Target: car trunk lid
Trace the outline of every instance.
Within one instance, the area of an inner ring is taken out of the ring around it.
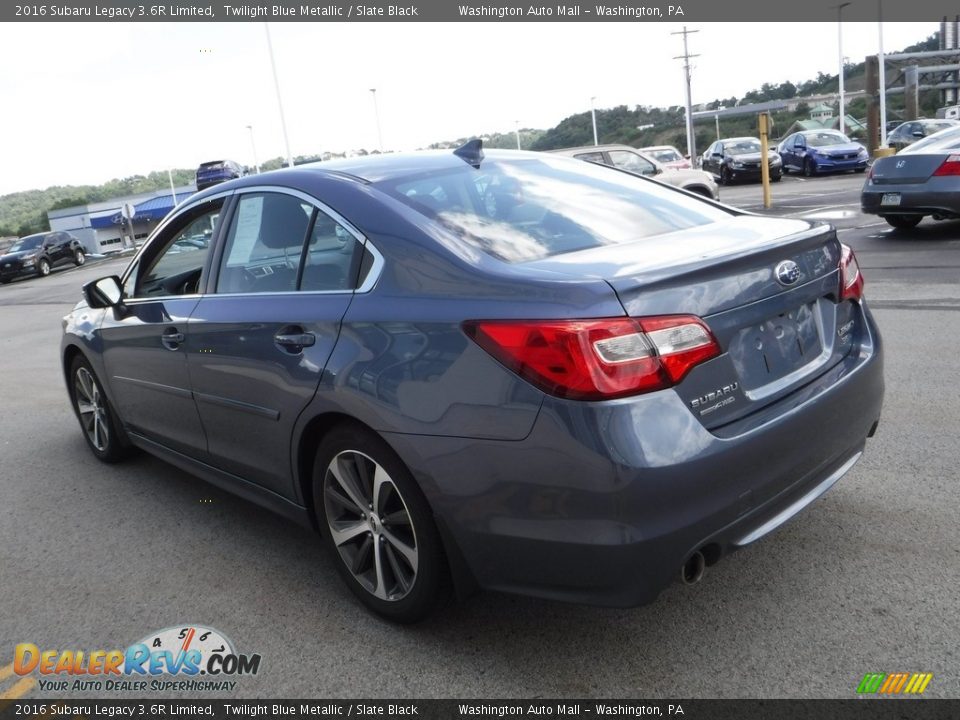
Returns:
[[[941,165],[946,157],[943,153],[933,154],[905,154],[879,159],[874,163],[868,183],[872,185],[907,184],[918,184],[926,182]]]
[[[767,406],[829,369],[849,351],[852,326],[838,338],[837,327],[850,321],[854,313],[838,304],[840,245],[832,227],[795,220],[744,216],[631,244],[589,250],[555,257],[534,264],[557,270],[600,275],[613,287],[629,317],[690,314],[702,317],[721,346],[722,355],[694,368],[674,390],[707,427],[719,426]]]

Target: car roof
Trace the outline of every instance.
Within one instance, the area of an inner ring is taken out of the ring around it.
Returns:
[[[346,177],[366,183],[372,183],[405,177],[420,173],[462,168],[467,161],[455,154],[453,149],[397,153],[389,153],[302,164],[291,168],[286,167],[258,175],[250,175],[221,184],[202,192],[211,194],[219,189],[244,187],[267,184],[296,185],[298,181],[322,178]],[[485,160],[513,160],[534,159],[545,154],[528,151],[504,150],[483,150]]]

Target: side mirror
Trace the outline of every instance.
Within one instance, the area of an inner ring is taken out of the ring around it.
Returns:
[[[89,307],[95,308],[118,307],[122,305],[123,292],[119,276],[109,276],[85,283],[82,290],[83,295]]]

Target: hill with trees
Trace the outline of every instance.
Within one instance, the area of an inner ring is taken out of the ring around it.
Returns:
[[[24,235],[49,229],[46,214],[50,210],[96,202],[118,197],[168,188],[169,180],[166,170],[112,180],[101,185],[55,186],[40,190],[31,190],[0,196],[0,236]],[[659,108],[639,105],[631,109],[625,106],[596,110],[598,138],[601,143],[619,143],[637,146],[669,144],[682,148],[686,145],[684,109],[678,106]],[[800,82],[763,83],[760,88],[748,91],[741,97],[717,98],[705,105],[707,109],[780,100],[837,94],[839,76],[821,73],[815,78]],[[551,129],[519,129],[523,149],[542,150],[593,144],[593,129],[590,111],[569,116]],[[487,148],[516,148],[516,135],[513,130],[432,143],[430,149],[455,148],[474,137],[482,137]],[[756,115],[721,118],[722,134],[727,137],[756,134]],[[784,133],[794,121],[808,117],[809,107],[801,102],[793,112],[773,112],[774,134]],[[845,66],[845,90],[855,92],[864,88],[865,63],[852,63]],[[702,148],[715,139],[714,119],[706,118],[695,122],[696,144]],[[921,92],[921,115],[933,116],[939,103],[938,91]],[[938,34],[934,35],[899,52],[913,52],[938,49]],[[174,183],[179,186],[193,183],[196,169],[172,170]],[[344,153],[325,153],[294,158],[294,164],[344,157]],[[897,119],[904,102],[902,95],[888,96],[888,116]],[[860,98],[847,103],[847,113],[862,118],[866,112],[866,101]],[[261,164],[261,170],[277,169],[285,163],[284,158],[276,157]],[[368,151],[362,150],[356,154],[365,155]]]

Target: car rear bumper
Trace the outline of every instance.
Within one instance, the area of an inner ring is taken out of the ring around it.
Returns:
[[[449,542],[455,543],[451,557],[460,559],[481,587],[560,600],[615,606],[632,606],[652,601],[663,588],[679,577],[682,564],[699,549],[710,563],[776,529],[833,485],[855,462],[879,420],[883,394],[881,346],[876,327],[864,309],[867,331],[839,368],[779,402],[774,418],[761,424],[740,421],[712,432],[705,429],[672,390],[604,403],[579,403],[547,399],[530,435],[522,441],[505,442],[390,434],[386,435],[420,481]]]
[[[890,184],[865,186],[861,194],[861,208],[864,213],[880,215],[939,215],[949,217],[960,216],[960,196],[956,188],[943,190],[931,189],[928,182],[921,184]],[[897,205],[882,205],[882,199],[885,194],[898,194],[901,202]]]

